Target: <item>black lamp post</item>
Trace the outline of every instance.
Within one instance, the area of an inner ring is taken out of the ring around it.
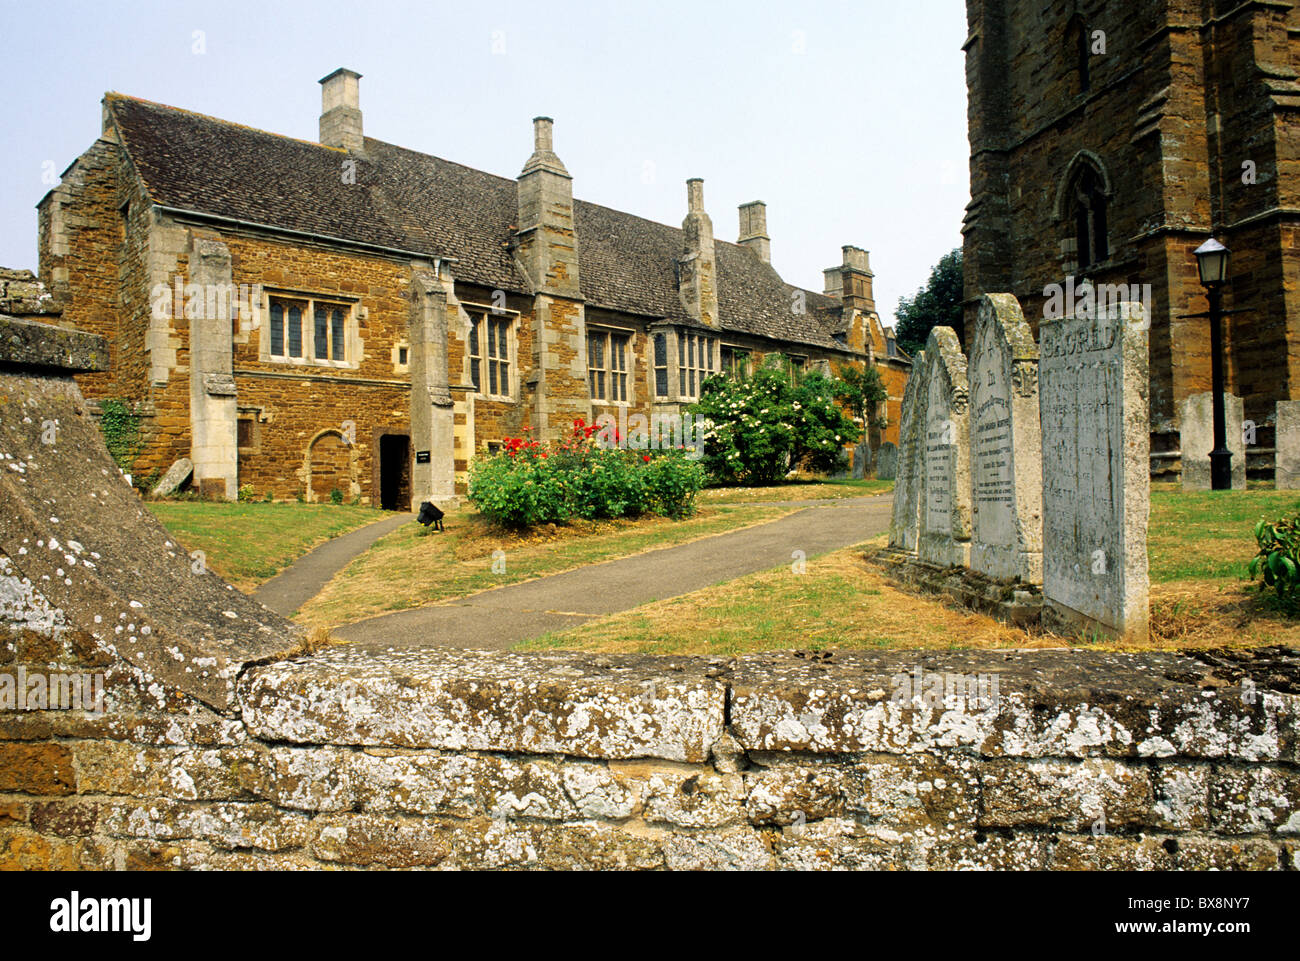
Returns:
[[[1222,351],[1222,286],[1227,280],[1230,257],[1230,251],[1212,237],[1195,251],[1201,282],[1207,291],[1209,302],[1212,374],[1212,401],[1215,449],[1210,453],[1212,490],[1232,490],[1232,452],[1227,449],[1226,432],[1226,417],[1224,401],[1225,379]]]

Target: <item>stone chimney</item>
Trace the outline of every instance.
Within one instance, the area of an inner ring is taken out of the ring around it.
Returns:
[[[349,69],[340,68],[319,81],[322,87],[322,113],[320,119],[320,143],[326,146],[342,148],[352,152],[362,152],[364,147],[362,115],[359,104],[359,82],[361,75]]]
[[[827,296],[837,297],[845,307],[874,313],[873,274],[870,268],[868,251],[852,246],[842,247],[843,254],[842,265],[825,271]],[[832,275],[838,275],[838,286],[835,280]]]
[[[703,179],[688,180],[688,213],[683,223],[684,251],[679,263],[680,269],[679,288],[682,301],[687,315],[709,327],[719,327],[716,259],[713,226],[710,218],[704,209]]]
[[[739,206],[740,230],[738,244],[750,250],[765,263],[771,264],[770,238],[767,232],[767,215],[766,204],[760,200]]]
[[[533,121],[535,148],[517,180],[518,221],[516,238],[518,255],[536,291],[576,298],[580,296],[578,251],[573,212],[572,178],[553,148],[553,119],[540,116]]]
[[[828,268],[824,270],[824,292],[825,296],[838,300],[842,298],[843,279],[840,266],[832,268]]]

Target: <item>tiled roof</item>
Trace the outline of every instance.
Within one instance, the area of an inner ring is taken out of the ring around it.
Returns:
[[[272,134],[207,116],[111,93],[107,100],[125,146],[154,203],[294,231],[455,260],[455,276],[467,283],[525,292],[529,287],[512,255],[509,243],[517,216],[516,181],[368,138],[364,155]],[[684,247],[681,230],[577,199],[575,209],[582,293],[591,306],[689,324],[678,294],[676,262]],[[721,329],[843,351],[831,336],[838,321],[834,300],[786,284],[773,268],[739,245],[716,241]],[[808,308],[802,315],[795,311],[796,294]],[[352,177],[344,177],[347,161],[356,162]]]

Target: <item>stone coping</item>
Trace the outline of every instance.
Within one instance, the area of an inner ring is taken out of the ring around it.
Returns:
[[[72,372],[101,372],[109,370],[109,355],[107,343],[102,337],[90,333],[0,314],[0,365]]]
[[[1300,762],[1300,653],[1279,648],[1249,652],[1115,653],[1076,650],[789,652],[714,659],[563,652],[525,654],[443,650],[372,655],[341,649],[310,658],[249,667],[240,681],[238,699],[248,733],[262,741],[291,744],[471,751],[615,759],[650,758],[701,764],[731,738],[745,751],[825,754],[912,753],[945,749],[991,757],[1230,758],[1259,761]],[[934,677],[946,681],[941,702],[925,698]],[[965,699],[976,690],[989,701]]]

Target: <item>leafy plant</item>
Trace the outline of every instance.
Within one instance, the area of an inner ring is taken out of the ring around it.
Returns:
[[[124,399],[110,398],[101,401],[99,425],[105,444],[118,467],[125,473],[132,474],[134,464],[143,449],[143,442],[140,417]]]
[[[901,298],[895,314],[896,322],[895,331],[898,345],[911,355],[924,348],[931,330],[939,325],[961,329],[964,292],[962,249],[958,248],[944,256],[934,268],[926,285],[913,298]]]
[[[332,488],[329,494],[331,504],[338,506],[343,504],[344,500],[344,494],[339,488]]]
[[[596,519],[634,517],[651,511],[675,519],[692,513],[694,498],[703,485],[704,472],[680,451],[651,454],[615,447],[603,447],[595,435],[601,430],[578,419],[569,437],[548,446],[521,437],[507,440],[501,453],[475,460],[471,468],[469,497],[484,515],[500,525],[515,528],[564,523],[573,518]]]
[[[242,485],[238,490],[238,501],[242,503],[250,503],[254,501],[256,497],[256,493],[252,484]]]
[[[836,393],[843,390],[842,382],[815,371],[806,372],[796,386],[781,370],[762,368],[747,378],[714,377],[704,382],[701,399],[690,411],[706,423],[703,465],[716,483],[770,486],[782,480],[792,468],[802,466],[813,472],[829,473],[838,469],[844,461],[844,445],[858,442],[862,433],[836,402]]]
[[[670,451],[657,456],[647,455],[643,458],[648,466],[645,472],[645,484],[648,509],[659,515],[680,520],[695,513],[695,498],[707,479],[705,468],[699,461],[691,460],[678,451]]]
[[[1273,523],[1262,520],[1256,525],[1255,536],[1260,550],[1249,566],[1248,573],[1252,581],[1262,575],[1261,591],[1275,589],[1280,600],[1285,608],[1291,611],[1300,610],[1300,514],[1292,518],[1279,520]]]
[[[878,414],[880,405],[888,399],[888,392],[884,385],[878,368],[873,366],[861,367],[846,365],[839,367],[838,375],[840,383],[835,392],[836,398],[846,404],[853,416],[861,420],[868,429],[883,430],[887,425],[886,418]]]

